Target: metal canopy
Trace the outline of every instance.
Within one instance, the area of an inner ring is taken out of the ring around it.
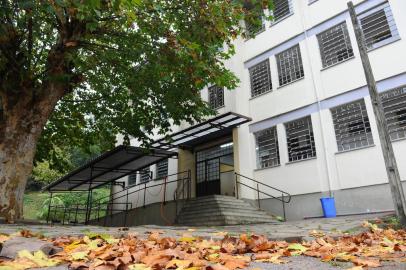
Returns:
[[[107,184],[127,175],[131,174],[135,172],[169,157],[176,156],[178,153],[160,149],[156,149],[154,148],[147,150],[143,148],[121,145],[99,156],[45,187],[44,190],[51,192],[76,191],[88,191],[103,185]]]
[[[157,148],[169,150],[178,147],[187,147],[189,148],[211,139],[218,138],[230,134],[232,129],[240,125],[248,122],[252,120],[251,118],[232,112],[227,112],[229,113],[222,114],[201,123],[195,125],[188,128],[172,134],[168,137],[165,137],[154,142],[152,146]]]

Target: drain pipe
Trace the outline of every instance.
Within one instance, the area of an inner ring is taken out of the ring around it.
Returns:
[[[321,105],[320,99],[318,93],[316,89],[316,83],[314,79],[314,74],[312,66],[310,57],[310,53],[307,39],[309,38],[308,32],[305,26],[305,21],[303,9],[299,8],[301,12],[300,16],[301,18],[301,23],[305,36],[304,43],[306,51],[307,58],[309,65],[310,69],[313,88],[317,103],[317,107],[319,115],[319,122],[322,140],[322,142],[324,150],[324,160],[326,164],[327,176],[329,193],[329,197],[333,197],[331,178],[331,169],[329,165],[328,158],[327,159],[328,153],[326,147],[326,146],[324,126],[322,122]],[[299,5],[303,5],[301,1],[298,1]]]

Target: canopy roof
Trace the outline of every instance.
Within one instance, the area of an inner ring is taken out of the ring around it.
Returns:
[[[148,150],[138,147],[121,145],[110,151],[104,153],[45,187],[44,190],[51,192],[76,191],[87,191],[104,185],[149,166],[162,160],[177,155],[177,153],[165,150],[152,148]]]
[[[248,122],[252,120],[251,118],[232,112],[228,112],[205,121],[182,130],[171,135],[158,140],[153,143],[152,146],[157,148],[169,150],[178,147],[183,147],[190,148],[206,141],[221,137],[225,135],[230,134],[232,129],[240,125]]]

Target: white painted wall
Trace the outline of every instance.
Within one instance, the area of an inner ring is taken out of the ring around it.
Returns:
[[[235,41],[236,53],[226,64],[242,82],[235,90],[225,91],[225,107],[218,110],[219,114],[232,111],[252,118],[251,127],[264,120],[277,122],[277,126],[281,165],[273,168],[258,169],[256,161],[255,138],[247,123],[238,128],[238,155],[240,167],[240,173],[296,195],[333,191],[380,184],[387,182],[376,125],[369,97],[364,92],[355,90],[364,88],[366,84],[352,25],[347,11],[347,0],[319,0],[308,6],[308,0],[292,0],[294,11],[292,15],[274,25],[266,22],[266,30],[253,39],[247,40],[239,39]],[[365,99],[375,145],[367,148],[338,154],[333,123],[329,107],[332,103],[349,102],[349,97],[344,98],[344,93],[358,93],[357,99],[361,97]],[[371,63],[377,81],[385,81],[383,90],[406,83],[406,75],[398,80],[392,80],[393,75],[406,74],[406,17],[403,13],[406,9],[406,0],[389,0],[401,39],[369,52]],[[285,128],[283,123],[293,116],[297,118],[311,114],[317,154],[317,158],[293,163],[288,162]],[[316,33],[342,22],[346,21],[355,57],[323,70]],[[279,88],[275,53],[299,43],[303,62],[305,78]],[[269,59],[273,87],[273,91],[251,99],[248,67],[258,60]],[[406,139],[393,143],[402,179],[406,180],[406,144]],[[358,10],[369,8],[385,1],[381,0],[354,0]],[[255,199],[257,195],[253,190],[241,186],[240,195],[245,198]],[[204,100],[208,99],[207,88],[201,92]],[[279,197],[279,194],[263,188],[265,192]],[[188,127],[184,125],[174,130]],[[248,184],[252,182],[241,180]],[[153,202],[153,197],[147,200]],[[176,166],[171,169],[176,170]]]

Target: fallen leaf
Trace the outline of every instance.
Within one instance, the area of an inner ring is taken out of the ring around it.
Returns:
[[[70,254],[71,257],[73,261],[84,260],[88,259],[87,258],[88,252],[84,251],[80,252],[75,252]]]
[[[182,269],[187,268],[192,265],[192,262],[189,260],[183,260],[173,259],[167,263],[165,267],[167,269]]]
[[[151,270],[151,268],[144,264],[133,264],[135,265],[130,265],[128,268],[131,270]]]
[[[355,258],[351,261],[354,263],[359,266],[376,267],[380,267],[381,265],[378,259],[373,259],[371,258],[367,259],[359,258]]]
[[[290,244],[288,247],[288,250],[292,250],[301,252],[302,253],[307,251],[307,248],[302,245],[298,243],[292,243],[294,244]]]

